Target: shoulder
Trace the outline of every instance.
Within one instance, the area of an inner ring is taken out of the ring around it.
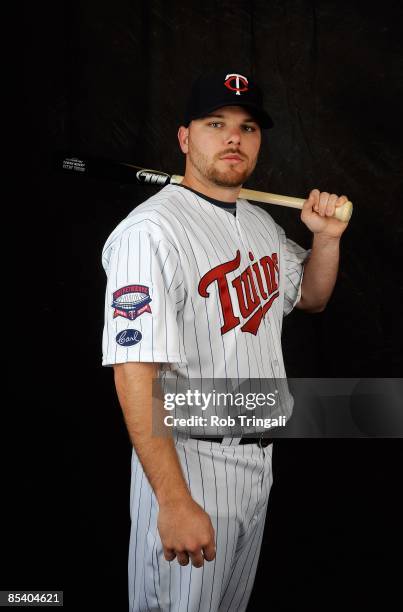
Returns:
[[[165,224],[170,222],[178,208],[184,203],[186,196],[185,190],[177,187],[176,185],[167,185],[154,195],[136,207],[127,217],[124,221],[129,225],[143,224],[146,225],[149,220],[155,223]]]
[[[116,242],[121,240],[123,236],[140,233],[147,235],[155,241],[164,240],[169,240],[169,227],[175,216],[175,212],[180,204],[180,198],[178,198],[176,191],[171,189],[172,186],[168,185],[159,192],[137,206],[116,226],[108,237],[103,248],[103,253],[111,248]]]
[[[177,245],[172,236],[171,225],[176,216],[175,211],[180,204],[169,184],[156,194],[137,206],[113,230],[104,244],[101,256],[103,269],[108,270],[114,253],[119,251],[124,244],[131,245],[131,252],[135,252],[134,245],[143,250],[149,247],[158,252],[169,251],[174,257],[177,252]],[[161,248],[165,245],[165,249]]]

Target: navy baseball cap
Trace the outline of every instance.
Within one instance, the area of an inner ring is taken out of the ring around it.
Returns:
[[[223,106],[242,106],[248,108],[260,126],[267,129],[273,127],[273,121],[263,106],[263,94],[259,86],[247,76],[242,74],[223,71],[201,75],[193,82],[184,117],[184,124],[186,128],[192,120],[200,118]]]

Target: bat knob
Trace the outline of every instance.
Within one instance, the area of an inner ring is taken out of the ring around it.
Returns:
[[[335,218],[343,222],[349,222],[350,219],[352,215],[353,210],[353,206],[351,201],[347,201],[346,203],[336,209],[334,215]]]

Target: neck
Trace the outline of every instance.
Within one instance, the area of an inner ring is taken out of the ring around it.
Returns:
[[[187,169],[184,178],[181,182],[182,185],[189,187],[211,198],[225,202],[235,202],[239,195],[242,185],[234,187],[222,187],[214,184],[203,177],[198,177],[192,174]]]

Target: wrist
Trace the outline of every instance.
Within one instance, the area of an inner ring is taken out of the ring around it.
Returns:
[[[169,506],[173,507],[177,506],[178,507],[188,502],[191,497],[190,493],[185,484],[183,487],[175,490],[169,489],[162,489],[155,492],[156,497],[160,508]]]
[[[313,233],[313,244],[314,244],[322,248],[330,247],[333,248],[338,248],[339,246],[341,236],[334,236],[327,234],[323,232]]]

